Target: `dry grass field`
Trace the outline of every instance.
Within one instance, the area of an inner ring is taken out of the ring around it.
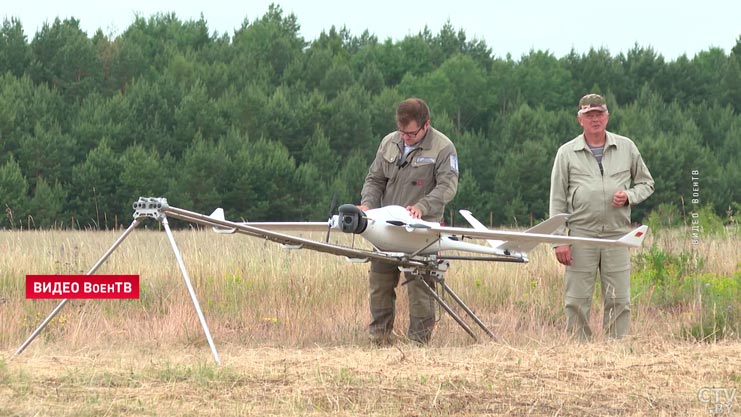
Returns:
[[[25,300],[25,274],[86,273],[121,232],[0,232],[0,416],[204,416],[302,416],[339,415],[400,416],[459,415],[642,416],[741,415],[741,401],[732,396],[741,384],[741,344],[734,323],[721,323],[724,329],[711,329],[700,338],[685,337],[692,323],[709,311],[702,292],[668,304],[652,286],[634,297],[632,336],[616,342],[599,336],[591,343],[572,342],[563,333],[562,270],[544,244],[534,252],[528,265],[455,261],[446,280],[501,340],[496,344],[474,327],[481,340],[475,343],[443,312],[432,345],[422,348],[403,341],[406,324],[405,290],[400,291],[397,325],[401,340],[393,347],[373,348],[364,337],[367,322],[366,277],[367,267],[313,252],[284,250],[275,244],[243,236],[219,235],[197,230],[176,231],[175,236],[221,357],[222,366],[215,365],[164,231],[137,229],[97,272],[141,275],[140,300],[72,300],[26,350],[11,361],[11,355],[56,305],[55,300]],[[723,283],[738,281],[741,246],[737,237],[715,237],[692,248],[687,233],[676,231],[648,238],[644,248],[634,252],[634,260],[654,247],[673,254],[689,251],[699,258],[694,275],[728,277]],[[593,326],[601,328],[600,300],[595,300]],[[349,244],[345,235],[333,237]]]

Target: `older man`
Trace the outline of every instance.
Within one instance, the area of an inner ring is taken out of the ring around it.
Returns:
[[[567,224],[569,236],[614,238],[631,231],[630,207],[647,199],[654,192],[654,181],[636,146],[629,138],[606,131],[609,115],[605,98],[596,94],[588,94],[579,101],[577,120],[583,129],[583,133],[560,147],[555,158],[551,177],[550,216],[560,213],[571,213]],[[580,246],[563,245],[555,247],[555,255],[561,264],[566,265],[565,289],[565,308],[568,330],[581,339],[588,339],[593,335],[589,325],[589,316],[597,273],[599,273],[604,304],[603,328],[609,337],[620,338],[627,334],[630,321],[630,256],[627,248],[603,248]]]

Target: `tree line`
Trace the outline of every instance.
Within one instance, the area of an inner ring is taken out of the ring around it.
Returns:
[[[424,98],[430,104],[433,126],[447,134],[457,145],[461,172],[458,195],[449,207],[451,214],[465,207],[492,224],[525,224],[547,217],[550,171],[557,147],[581,133],[575,119],[577,99],[590,91],[605,94],[612,115],[608,129],[634,139],[656,181],[656,193],[633,212],[638,222],[656,209],[683,211],[695,194],[702,205],[723,217],[740,208],[741,196],[741,36],[728,55],[718,47],[668,61],[650,47],[637,46],[613,57],[604,47],[557,57],[548,51],[534,50],[518,59],[494,56],[484,41],[470,38],[448,23],[435,35],[427,29],[399,40],[381,40],[366,31],[359,35],[332,26],[313,40],[304,40],[296,17],[273,4],[264,15],[244,23],[232,34],[210,33],[206,20],[182,21],[171,13],[138,18],[117,37],[99,30],[90,38],[74,18],[47,23],[29,40],[19,19],[4,19],[0,32],[0,228],[109,228],[130,223],[131,203],[140,196],[164,196],[172,205],[204,213],[223,206],[229,218],[252,220],[319,220],[326,218],[333,194],[341,202],[357,203],[365,175],[382,136],[395,129],[394,112],[397,103],[409,95]]]

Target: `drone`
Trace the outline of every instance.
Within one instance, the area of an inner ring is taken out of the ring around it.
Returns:
[[[428,285],[423,286],[447,314],[477,342],[476,334],[444,298],[447,294],[491,339],[498,340],[495,335],[445,282],[444,277],[451,260],[459,260],[528,263],[528,253],[541,243],[635,248],[641,246],[648,230],[644,224],[616,240],[567,236],[555,234],[567,223],[568,214],[556,215],[522,232],[488,229],[467,210],[459,211],[472,227],[468,228],[444,226],[438,223],[416,219],[403,207],[394,205],[364,210],[353,204],[344,204],[326,222],[237,222],[226,220],[222,207],[208,215],[170,206],[166,198],[140,197],[133,205],[133,222],[95,264],[86,275],[91,275],[141,222],[152,218],[162,224],[170,242],[216,363],[221,363],[181,255],[169,226],[168,217],[208,227],[218,234],[242,234],[274,242],[292,250],[309,250],[344,257],[352,263],[363,263],[373,260],[391,264],[419,279],[425,275],[431,277],[441,289],[441,294]],[[329,237],[332,230],[361,237],[370,245],[370,249],[331,243]],[[62,308],[68,300],[64,299],[21,346],[12,357],[19,355]],[[295,232],[327,232],[324,241],[298,236]],[[485,241],[486,245],[473,242],[471,240]]]

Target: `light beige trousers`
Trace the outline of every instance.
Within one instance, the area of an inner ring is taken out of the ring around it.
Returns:
[[[591,338],[592,332],[589,326],[589,316],[597,275],[599,274],[604,305],[603,328],[608,337],[621,338],[627,334],[630,323],[630,256],[628,248],[603,248],[572,245],[572,264],[566,268],[565,282],[566,286],[565,297],[565,310],[567,321],[567,330],[579,338],[585,340]]]

